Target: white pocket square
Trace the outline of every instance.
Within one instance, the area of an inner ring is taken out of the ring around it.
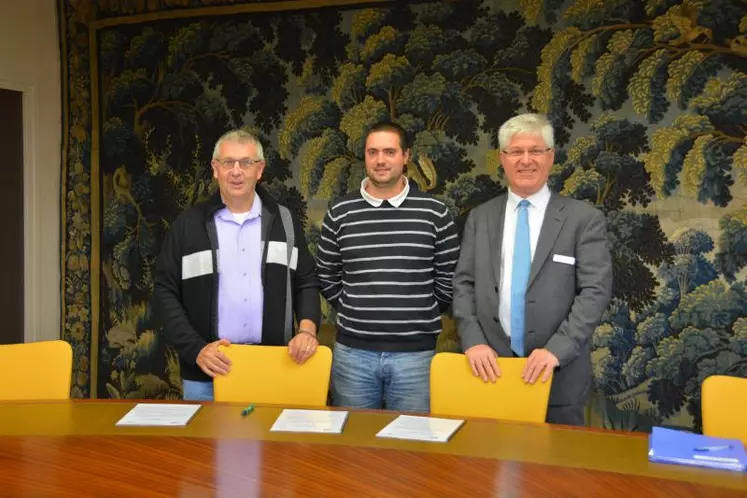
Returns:
[[[574,257],[557,254],[553,254],[553,261],[556,262],[565,264],[570,265],[575,265],[575,259]]]

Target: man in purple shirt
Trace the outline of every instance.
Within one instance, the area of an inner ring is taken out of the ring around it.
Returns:
[[[297,363],[304,363],[316,350],[318,343],[316,335],[320,316],[319,286],[315,273],[315,262],[308,249],[302,226],[286,207],[277,204],[259,185],[265,165],[262,144],[252,135],[239,129],[224,134],[215,145],[212,163],[213,175],[218,184],[218,192],[208,200],[188,209],[175,220],[165,238],[155,271],[154,307],[161,320],[166,341],[178,352],[185,400],[213,400],[212,377],[229,373],[230,361],[217,347],[234,343],[246,344],[287,345],[289,353]]]

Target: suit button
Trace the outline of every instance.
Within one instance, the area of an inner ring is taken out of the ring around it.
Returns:
[[[498,323],[499,322],[499,318],[497,317],[493,317],[494,321],[494,322]]]
[[[494,288],[496,293],[500,292],[499,291],[499,290],[498,286],[495,286]]]

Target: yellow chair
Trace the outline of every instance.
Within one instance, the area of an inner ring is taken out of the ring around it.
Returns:
[[[703,434],[710,436],[741,439],[743,443],[747,445],[747,378],[742,378],[718,375],[714,375],[706,378],[702,385],[701,400],[703,427]]]
[[[218,347],[232,362],[230,374],[214,378],[214,399],[218,402],[235,402],[322,407],[326,406],[331,373],[332,355],[330,348],[319,345],[314,355],[302,365],[298,365],[289,355],[287,346],[280,346],[231,345]]]
[[[54,340],[19,344],[0,345],[0,375],[4,379],[0,384],[0,400],[6,401],[27,400],[62,400],[69,399],[70,395],[72,368],[72,348],[67,342],[60,340]]]
[[[540,379],[533,385],[525,384],[521,377],[526,358],[498,358],[501,375],[494,383],[475,377],[465,355],[453,353],[437,353],[432,360],[430,375],[430,406],[432,415],[492,418],[506,420],[545,423],[552,378],[544,383]]]

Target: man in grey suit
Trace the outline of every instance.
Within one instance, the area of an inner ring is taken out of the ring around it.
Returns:
[[[453,308],[462,347],[474,373],[485,381],[494,381],[500,374],[500,357],[528,357],[522,376],[525,382],[547,381],[554,370],[546,422],[575,425],[584,425],[584,408],[591,386],[590,340],[611,298],[612,280],[612,263],[607,240],[606,223],[603,213],[586,202],[564,197],[551,192],[546,184],[554,159],[553,128],[545,117],[537,114],[522,114],[509,120],[499,129],[500,159],[509,187],[509,192],[484,203],[471,211],[466,222],[459,261],[455,272]]]

